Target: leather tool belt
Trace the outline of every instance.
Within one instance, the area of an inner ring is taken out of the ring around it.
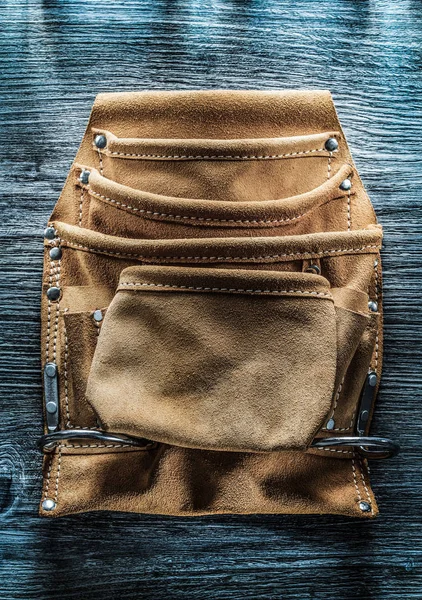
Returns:
[[[399,448],[390,440],[368,434],[381,373],[382,353],[381,230],[353,161],[328,91],[253,92],[231,91],[103,93],[96,98],[86,133],[46,229],[42,308],[42,351],[45,429],[39,445],[44,454],[41,515],[54,516],[93,510],[112,510],[179,515],[230,513],[331,513],[364,517],[375,516],[378,511],[368,477],[367,459],[393,456]]]

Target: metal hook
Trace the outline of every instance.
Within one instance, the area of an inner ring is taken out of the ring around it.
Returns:
[[[318,449],[324,449],[344,447],[349,447],[356,448],[359,453],[365,458],[372,459],[379,459],[390,458],[398,454],[400,448],[398,444],[387,438],[378,437],[356,436],[346,436],[344,437],[332,437],[316,440],[311,446],[311,448]]]
[[[57,431],[43,435],[39,440],[38,445],[41,452],[52,452],[61,442],[78,440],[81,441],[96,441],[104,443],[112,443],[123,444],[127,446],[148,450],[156,446],[156,442],[151,441],[143,438],[137,438],[121,434],[110,433],[99,430],[82,430],[75,429],[71,430],[63,430]]]

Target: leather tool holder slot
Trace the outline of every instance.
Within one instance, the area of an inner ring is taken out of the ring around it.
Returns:
[[[368,436],[382,365],[381,229],[357,172],[328,92],[210,92],[101,94],[96,100],[85,136],[46,231],[42,311],[42,345],[45,429],[39,445],[45,453],[41,515],[54,516],[89,510],[115,510],[182,515],[226,513],[330,513],[369,517],[377,514],[376,502],[369,484],[366,458],[394,454],[391,441]]]
[[[87,204],[84,218],[85,225],[92,230],[119,236],[155,239],[159,233],[160,239],[215,237],[218,233],[227,237],[242,237],[247,232],[255,236],[290,235],[326,231],[340,231],[348,228],[349,222],[348,213],[352,204],[362,206],[363,189],[358,180],[353,181],[353,168],[348,164],[342,164],[336,173],[329,178],[325,177],[322,184],[305,193],[284,198],[256,200],[256,195],[244,201],[217,200],[166,196],[134,189],[105,178],[95,169],[90,169],[88,183],[80,183],[80,172],[88,172],[88,168],[81,166],[75,169],[74,176],[78,195],[83,194]],[[364,203],[358,215],[354,213],[354,228],[371,214],[371,208]],[[351,187],[348,191],[340,189],[344,181],[350,182]],[[304,164],[304,173],[307,168]]]
[[[267,139],[178,139],[118,139],[112,132],[94,129],[93,134],[93,146],[99,153],[99,168],[104,176],[118,183],[149,192],[179,197],[188,195],[192,198],[239,202],[253,198],[257,201],[276,199],[301,194],[326,181],[332,167],[330,153],[324,146],[327,140],[340,135],[335,130],[314,135]],[[102,136],[108,141],[105,148],[97,149],[95,143],[96,136]],[[302,177],[305,171],[309,173],[309,178]]]

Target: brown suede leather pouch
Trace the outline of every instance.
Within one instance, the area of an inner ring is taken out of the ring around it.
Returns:
[[[42,311],[42,358],[44,367],[46,432],[74,432],[46,450],[41,515],[56,516],[91,510],[117,510],[178,515],[225,513],[330,513],[369,517],[379,512],[369,482],[366,460],[350,446],[317,448],[314,441],[354,435],[362,391],[369,371],[380,379],[382,352],[381,273],[379,254],[383,235],[348,148],[329,93],[324,91],[278,92],[209,91],[101,94],[96,99],[86,133],[46,232]],[[117,435],[116,440],[86,439],[87,430]],[[129,444],[130,438],[149,440],[142,448]],[[56,380],[49,382],[49,367]]]

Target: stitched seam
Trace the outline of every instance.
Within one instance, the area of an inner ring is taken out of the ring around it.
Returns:
[[[51,305],[52,303],[50,299],[48,299],[47,323],[46,344],[45,361],[48,362],[49,356],[49,351],[51,332]],[[52,287],[53,276],[52,273],[52,262],[50,257],[49,262],[49,287]]]
[[[295,221],[301,218],[313,210],[311,207],[309,210],[289,218],[281,219],[268,219],[264,220],[252,219],[224,219],[205,217],[191,216],[187,216],[168,213],[164,213],[138,208],[121,202],[117,200],[94,191],[89,187],[89,193],[96,198],[115,204],[123,210],[148,215],[152,217],[163,217],[178,220],[189,220],[202,222],[235,223],[245,223],[268,224],[283,223]],[[338,200],[346,197],[343,195],[331,199],[330,201]]]
[[[99,427],[93,426],[87,426],[81,427],[83,426],[72,425],[71,427],[72,429],[81,430],[87,430],[100,429]],[[62,446],[65,447],[67,446]]]
[[[344,382],[345,376],[344,376],[340,384],[336,395],[334,407],[333,407],[330,418],[333,418],[335,411],[337,407],[339,398]]]
[[[221,159],[232,160],[269,160],[290,157],[325,151],[325,148],[319,148],[311,150],[280,154],[268,155],[189,155],[143,154],[119,152],[117,151],[111,151],[107,150],[102,152],[98,149],[99,154],[103,153],[108,156],[124,156],[128,157],[160,159],[161,158],[175,159],[194,160],[200,159],[205,160]]]
[[[362,500],[361,494],[359,488],[357,480],[356,470],[355,461],[355,453],[353,453],[353,456],[351,461],[352,465],[352,469],[354,485],[357,493],[357,500],[358,502]]]
[[[81,228],[82,225],[82,213],[84,197],[84,189],[85,188],[81,187],[80,201],[79,206],[79,216],[78,223]]]
[[[47,474],[46,483],[43,500],[46,500],[48,496],[48,493],[50,484],[50,480],[53,462],[53,456],[55,455],[51,455],[50,458],[49,462],[49,466]]]
[[[89,193],[95,197],[117,205],[123,209],[132,211],[155,217],[165,217],[180,220],[193,220],[203,222],[240,223],[251,223],[268,224],[289,222],[297,220],[306,215],[310,210],[290,218],[280,219],[270,219],[264,220],[250,219],[252,220],[244,219],[225,219],[178,215],[169,213],[162,213],[134,207],[98,193],[89,188]],[[345,197],[340,195],[338,198],[333,198],[333,200]]]
[[[64,317],[63,318],[63,326],[65,343],[64,356],[64,365],[65,397],[65,402],[66,418],[67,422],[66,423],[66,427],[72,427],[71,423],[69,407],[68,381],[68,359],[69,353],[67,332],[65,324]]]
[[[327,170],[327,178],[328,180],[331,176],[331,166],[332,152],[330,152],[328,157]]]
[[[377,305],[379,301],[379,261],[376,261],[376,265],[374,262],[375,276],[375,294]],[[375,343],[375,369],[373,370],[377,371],[378,366],[379,350],[379,326],[378,324],[377,329]]]
[[[59,299],[56,303],[56,316],[54,322],[54,326],[53,349],[53,359],[56,363],[57,353],[57,338],[59,330],[60,303]],[[60,259],[58,262],[58,266],[54,268],[55,273],[56,277],[56,281],[57,287],[59,287],[60,279]]]
[[[347,219],[348,231],[352,230],[351,229],[351,192],[349,189],[347,197]]]
[[[371,513],[372,515],[373,511],[371,499],[367,485],[365,479],[363,472],[363,463],[361,458],[359,458],[360,468],[360,473],[363,486],[364,487],[368,502],[370,504],[371,508]]]
[[[88,445],[78,444],[65,444],[67,445],[62,444],[61,447],[64,448],[114,448],[133,447],[129,444],[92,444]]]
[[[350,431],[353,427],[355,417],[356,413],[356,409],[352,415],[349,426],[348,427],[340,428],[335,428],[331,429],[323,428],[324,431]],[[334,407],[332,412],[331,415],[328,420],[334,418],[334,414],[337,407],[338,402],[341,390],[344,383],[345,376],[343,379],[340,385],[337,393]]]
[[[103,168],[102,153],[101,153],[99,148],[97,148],[98,155],[99,159],[99,164],[100,174],[103,175]]]
[[[338,404],[338,402],[342,388],[344,384],[345,376],[344,376],[339,386],[336,396],[334,405],[330,415],[327,421],[331,420],[329,419],[334,419],[335,412],[337,408]],[[353,420],[354,416],[353,414],[352,420],[350,426],[349,426],[345,428],[339,428],[327,429],[327,427],[323,427],[323,431],[349,431],[353,424]]]
[[[349,451],[336,449],[330,448],[316,448],[313,450],[322,451],[334,452],[338,453],[351,455],[350,454],[352,453]]]
[[[62,446],[62,445],[59,446],[58,455],[58,463],[56,476],[55,485],[55,491],[54,500],[57,504],[58,498],[58,490],[59,482],[61,467]]]
[[[380,250],[378,245],[368,245],[357,248],[346,248],[335,250],[330,250],[319,252],[313,252],[291,253],[250,257],[246,256],[164,256],[144,255],[126,252],[116,252],[109,250],[102,250],[92,247],[91,248],[83,245],[71,242],[63,238],[59,239],[68,246],[76,249],[80,249],[96,253],[119,256],[128,256],[137,257],[143,259],[181,259],[210,260],[214,261],[219,260],[252,260],[273,259],[287,257],[297,257],[307,255],[320,256],[343,253],[344,252],[358,252],[370,249]]]
[[[168,288],[182,290],[216,291],[231,292],[239,292],[263,294],[296,294],[313,295],[323,297],[332,298],[330,293],[296,290],[297,289],[289,290],[254,289],[234,288],[206,287],[204,286],[187,286],[181,285],[159,284],[150,283],[130,282],[123,282],[119,284],[119,286],[136,287],[151,287]]]

